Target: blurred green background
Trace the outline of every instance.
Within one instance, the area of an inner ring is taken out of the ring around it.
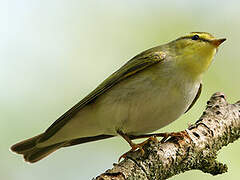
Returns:
[[[160,131],[177,131],[186,128],[188,124],[197,121],[205,107],[206,102],[215,91],[223,91],[232,103],[240,99],[240,74],[239,70],[240,62],[239,46],[240,38],[240,1],[203,0],[199,1],[185,0],[153,1],[147,0],[143,1],[135,0],[129,1],[123,0],[113,1],[109,0],[93,1],[54,0],[50,1],[44,0],[9,0],[1,2],[0,11],[0,117],[1,124],[0,129],[0,179],[5,180],[32,180],[53,179],[62,180],[69,179],[73,180],[86,179],[91,179],[108,168],[112,167],[112,163],[117,162],[118,157],[129,149],[128,144],[120,138],[115,138],[68,148],[61,149],[47,158],[35,164],[29,164],[24,162],[21,156],[12,153],[8,150],[12,144],[40,133],[46,129],[54,120],[80,100],[92,90],[103,80],[125,62],[138,53],[144,50],[167,42],[192,31],[206,31],[212,33],[218,37],[226,37],[227,41],[221,46],[213,64],[205,75],[203,83],[203,91],[199,101],[191,111]],[[239,151],[240,145],[238,141],[219,151],[218,160],[228,164],[229,172],[215,177],[196,170],[175,176],[171,179],[182,180],[191,179],[200,180],[204,179],[209,180],[215,179],[222,180],[239,178],[240,160]]]

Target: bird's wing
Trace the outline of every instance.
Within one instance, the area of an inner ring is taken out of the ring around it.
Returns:
[[[198,99],[199,98],[202,91],[202,84],[201,82],[197,93],[194,99],[191,104],[185,112],[185,113],[189,111],[191,109]]]
[[[121,81],[135,74],[140,71],[144,70],[148,67],[163,61],[165,58],[166,54],[162,51],[154,51],[154,49],[151,49],[141,53],[130,60],[118,70],[107,78],[106,80],[102,82],[99,86],[83,99],[64,114],[60,117],[46,130],[44,134],[39,141],[39,142],[43,142],[49,138],[53,135],[67,123],[79,110],[102,94]]]

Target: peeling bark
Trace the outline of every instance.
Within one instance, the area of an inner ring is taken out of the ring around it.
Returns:
[[[236,140],[240,137],[240,100],[234,104],[228,104],[224,94],[219,92],[214,94],[207,103],[206,109],[203,113],[199,120],[197,120],[195,124],[190,125],[186,130],[182,131],[183,136],[181,138],[177,137],[172,137],[163,143],[151,141],[144,146],[144,155],[142,155],[140,151],[129,153],[126,158],[122,162],[115,164],[113,168],[108,170],[96,178],[95,180],[132,180],[139,179],[143,180],[160,179],[158,180],[166,179],[183,172],[190,170],[197,169],[209,174],[216,175],[227,172],[227,165],[221,163],[216,160],[217,152],[224,146],[226,146]]]

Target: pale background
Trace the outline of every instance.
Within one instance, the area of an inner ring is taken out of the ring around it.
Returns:
[[[239,44],[240,40],[240,1],[203,0],[199,1],[185,0],[153,1],[147,0],[143,1],[137,0],[128,1],[120,0],[83,1],[63,0],[8,0],[0,2],[0,137],[0,180],[40,180],[44,179],[59,180],[69,179],[74,180],[90,179],[111,167],[121,154],[129,150],[129,145],[120,138],[115,138],[81,145],[70,148],[61,149],[47,158],[35,164],[29,164],[24,162],[21,156],[11,153],[9,147],[20,140],[33,136],[42,132],[58,117],[91,91],[103,80],[131,57],[144,50],[167,42],[192,31],[209,31],[218,37],[226,37],[227,41],[221,46],[214,62],[204,78],[202,96],[193,109],[178,120],[160,131],[177,131],[186,128],[188,123],[193,123],[201,114],[204,109],[207,100],[215,91],[222,91],[227,95],[229,102],[234,102],[240,99],[240,74],[239,70],[240,62]],[[215,179],[222,180],[229,179],[234,180],[239,178],[240,160],[239,152],[240,144],[238,141],[219,151],[218,160],[228,164],[229,172],[215,177],[196,170],[175,176],[171,179],[181,180],[192,179],[198,180],[202,179],[209,180]]]

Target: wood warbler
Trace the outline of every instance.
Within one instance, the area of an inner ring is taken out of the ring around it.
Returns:
[[[41,134],[13,145],[10,150],[23,155],[25,160],[32,163],[40,160],[56,150],[60,148],[121,135],[132,147],[131,152],[140,147],[145,143],[136,144],[131,141],[132,137],[147,137],[149,133],[159,129],[167,125],[189,110],[194,104],[198,98],[201,92],[201,83],[203,74],[208,68],[211,63],[219,45],[227,39],[217,39],[209,33],[203,32],[193,32],[185,36],[179,38],[166,44],[149,49],[139,54],[131,59],[118,70],[111,75],[94,90],[88,95],[55,121],[46,131]]]

